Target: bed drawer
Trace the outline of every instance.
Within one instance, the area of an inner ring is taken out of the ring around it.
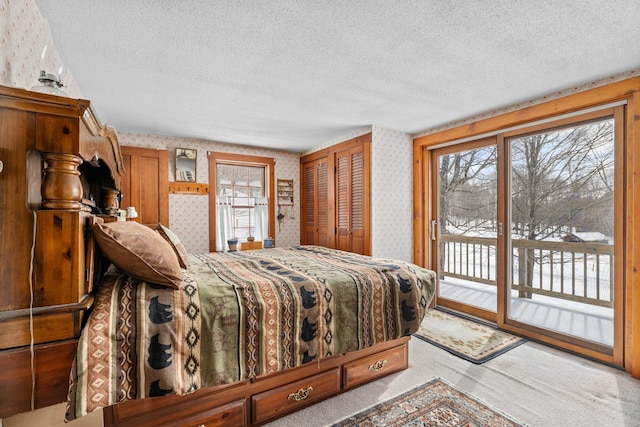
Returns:
[[[249,418],[248,400],[246,399],[242,390],[248,383],[243,381],[236,384],[231,384],[215,387],[211,390],[200,389],[191,394],[184,396],[171,395],[149,399],[126,401],[103,409],[103,426],[134,427],[152,426],[159,427],[194,427],[205,426],[209,427],[218,426],[246,426]]]
[[[402,345],[371,356],[365,357],[352,362],[343,364],[343,386],[345,389],[359,385],[376,379],[394,372],[408,368],[408,347],[406,343]]]
[[[190,416],[187,414],[179,420],[179,425],[183,427],[211,427],[234,426],[241,426],[245,425],[245,400],[242,399],[237,401]],[[175,425],[173,422],[166,425]]]
[[[335,368],[323,373],[298,381],[252,396],[252,423],[261,423],[270,419],[301,408],[336,394],[340,391],[340,372],[339,368]]]

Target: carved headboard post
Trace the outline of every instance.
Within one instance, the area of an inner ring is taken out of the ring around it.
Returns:
[[[82,158],[71,154],[49,153],[44,153],[42,156],[46,164],[44,171],[44,176],[41,189],[42,201],[42,209],[48,209],[71,210],[82,210],[82,205],[83,187],[81,181],[78,166],[82,164]]]

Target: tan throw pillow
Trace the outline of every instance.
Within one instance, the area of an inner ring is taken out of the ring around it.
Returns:
[[[168,228],[159,223],[158,223],[154,229],[170,244],[178,258],[178,260],[182,268],[187,268],[188,264],[188,257],[186,248],[181,242],[178,236],[172,231]]]
[[[172,247],[155,231],[150,228],[133,221],[117,221],[103,224],[98,223],[93,226],[94,237],[100,249],[104,254],[119,270],[130,276],[150,283],[162,285],[179,289],[183,280],[182,270]]]

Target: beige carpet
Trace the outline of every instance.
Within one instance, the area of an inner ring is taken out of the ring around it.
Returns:
[[[504,411],[516,419],[533,427],[565,426],[596,427],[638,427],[640,418],[640,382],[621,370],[531,341],[525,343],[483,364],[473,364],[414,337],[409,344],[409,368],[405,370],[322,402],[269,424],[268,427],[318,427],[331,425],[337,421],[412,389],[436,377],[444,378],[457,388],[473,395],[490,405]]]
[[[418,332],[413,335],[453,354],[474,363],[483,363],[520,345],[526,341],[525,339],[497,329],[490,324],[457,315],[437,309],[431,309],[427,313]]]

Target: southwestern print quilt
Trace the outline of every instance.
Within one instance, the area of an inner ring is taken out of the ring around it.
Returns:
[[[81,335],[71,376],[66,419],[71,420],[93,411],[122,401],[174,394],[183,395],[204,387],[220,385],[279,371],[333,355],[358,350],[417,332],[434,293],[435,273],[404,261],[374,258],[317,246],[297,246],[241,252],[189,255],[189,268],[185,270],[181,289],[177,290],[142,282],[125,275],[112,266],[100,285],[94,306]]]

